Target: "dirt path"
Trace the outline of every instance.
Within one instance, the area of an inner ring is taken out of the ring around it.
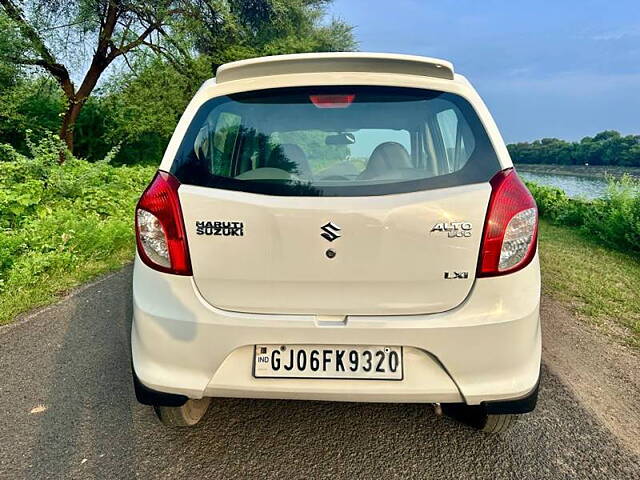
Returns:
[[[621,345],[600,332],[594,327],[581,323],[569,309],[560,302],[548,297],[543,297],[541,316],[543,323],[543,357],[546,364],[573,392],[580,401],[598,418],[633,452],[640,455],[640,355],[628,348]]]

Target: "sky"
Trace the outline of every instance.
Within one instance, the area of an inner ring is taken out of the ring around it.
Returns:
[[[640,0],[538,0],[534,1],[514,0],[335,0],[329,13],[356,27],[354,33],[361,51],[404,53],[442,58],[453,62],[456,71],[466,76],[483,97],[507,142],[527,141],[547,137],[577,140],[604,130],[617,130],[624,134],[640,134]]]

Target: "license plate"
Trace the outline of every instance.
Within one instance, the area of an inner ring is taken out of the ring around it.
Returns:
[[[256,345],[255,349],[253,373],[256,378],[310,378],[333,379],[370,379],[403,380],[403,368],[402,347],[392,346],[359,346],[297,345]]]

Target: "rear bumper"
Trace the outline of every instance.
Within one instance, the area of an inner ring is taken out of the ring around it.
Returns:
[[[466,301],[456,308],[439,314],[400,316],[350,316],[343,322],[330,322],[316,316],[247,314],[219,310],[207,303],[199,294],[191,278],[164,274],[150,269],[137,259],[134,271],[134,316],[132,328],[132,354],[135,373],[144,387],[151,390],[194,398],[205,396],[386,402],[429,402],[477,404],[528,397],[537,386],[541,352],[539,313],[540,283],[538,257],[522,271],[502,277],[478,279]],[[404,347],[404,381],[321,380],[313,379],[255,379],[252,374],[254,344],[305,344],[338,344],[399,345]]]

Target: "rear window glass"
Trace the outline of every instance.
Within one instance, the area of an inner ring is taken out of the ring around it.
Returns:
[[[286,88],[248,92],[215,98],[205,103],[196,114],[182,142],[170,171],[184,184],[275,195],[344,196],[377,195],[406,192],[487,181],[500,169],[498,160],[484,129],[471,105],[463,98],[453,94],[427,90],[389,87],[320,87]]]

